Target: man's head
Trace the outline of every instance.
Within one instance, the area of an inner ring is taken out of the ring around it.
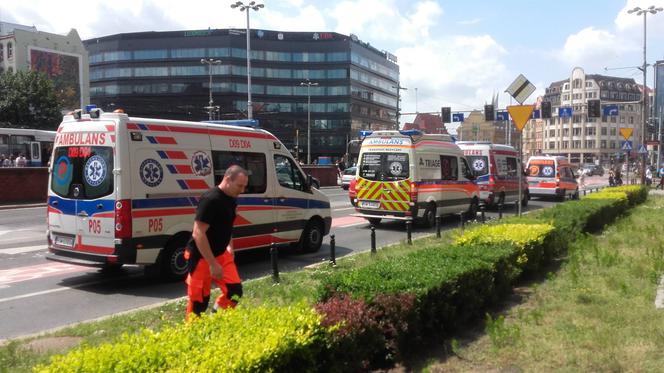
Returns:
[[[248,183],[248,175],[247,171],[243,168],[237,165],[233,165],[227,169],[221,182],[219,188],[227,195],[235,198],[241,194],[245,189]]]

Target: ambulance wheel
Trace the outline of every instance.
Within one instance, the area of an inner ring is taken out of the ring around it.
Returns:
[[[528,205],[529,199],[529,195],[528,191],[523,191],[522,194],[521,206],[524,207],[525,207]]]
[[[426,228],[430,228],[434,226],[435,225],[436,217],[436,205],[433,203],[428,203],[421,220],[421,225]]]
[[[468,210],[465,212],[464,216],[466,220],[475,220],[477,217],[478,206],[479,204],[477,199],[473,199],[470,205]]]
[[[324,229],[321,221],[311,220],[307,225],[302,234],[300,241],[300,247],[303,252],[311,253],[316,252],[319,250],[322,244],[324,233]]]
[[[181,280],[185,277],[188,272],[188,262],[184,257],[186,245],[189,237],[185,235],[175,236],[171,241],[169,241],[160,255],[160,273],[163,278],[174,281]]]
[[[371,225],[375,226],[379,225],[382,219],[380,218],[367,218],[367,219],[370,224]]]

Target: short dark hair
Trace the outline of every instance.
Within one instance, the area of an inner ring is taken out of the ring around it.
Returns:
[[[248,176],[248,172],[242,167],[238,165],[233,165],[229,167],[228,167],[226,171],[225,170],[224,178],[228,178],[231,180],[235,180],[236,176],[240,174],[245,174],[243,175]]]

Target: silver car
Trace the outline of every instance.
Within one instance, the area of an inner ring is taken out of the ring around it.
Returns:
[[[351,181],[355,178],[357,167],[352,167],[345,169],[342,174],[341,181],[341,185],[342,189],[346,190],[349,189],[349,185]]]

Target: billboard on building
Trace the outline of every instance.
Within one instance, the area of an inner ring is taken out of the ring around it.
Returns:
[[[51,50],[30,47],[30,56],[31,70],[45,73],[49,79],[53,82],[56,96],[61,105],[63,111],[73,110],[84,106],[81,101],[82,83],[82,56],[74,54],[68,54]]]

